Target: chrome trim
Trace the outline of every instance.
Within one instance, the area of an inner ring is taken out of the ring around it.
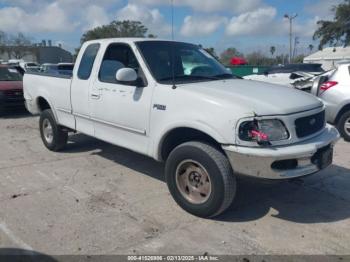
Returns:
[[[102,120],[95,118],[90,118],[92,121],[100,123],[114,127],[128,131],[144,135],[146,135],[146,130],[141,130],[133,128],[120,125],[103,120]]]
[[[72,113],[71,110],[69,110],[62,108],[56,108],[57,111],[59,111],[70,114]]]
[[[73,113],[74,116],[82,118],[107,125],[120,129],[144,135],[146,135],[146,130],[141,130],[133,128],[120,125],[103,120],[95,118],[89,117],[89,116],[77,113]]]
[[[89,120],[91,120],[90,116],[82,114],[77,113],[73,113],[73,117],[74,116],[82,118]]]

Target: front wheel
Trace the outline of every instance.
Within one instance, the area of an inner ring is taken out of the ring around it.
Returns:
[[[339,120],[337,127],[341,135],[344,139],[345,140],[350,142],[350,111],[346,111],[348,112],[343,113]]]
[[[169,156],[166,163],[166,179],[169,190],[176,202],[185,210],[190,213],[200,217],[213,217],[222,213],[230,206],[234,199],[236,191],[236,180],[229,162],[227,158],[221,151],[210,145],[199,142],[187,142],[176,147]]]
[[[57,124],[54,116],[52,110],[48,109],[42,112],[40,116],[39,127],[42,140],[44,144],[49,150],[57,152],[63,149],[67,143],[68,137],[68,133],[62,129],[62,127]]]

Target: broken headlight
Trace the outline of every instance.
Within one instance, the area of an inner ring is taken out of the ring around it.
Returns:
[[[276,119],[262,120],[257,120],[255,119],[250,121],[246,121],[241,124],[239,128],[239,136],[240,140],[247,141],[255,141],[259,144],[269,144],[269,142],[276,141],[285,140],[289,138],[289,133],[282,121]]]

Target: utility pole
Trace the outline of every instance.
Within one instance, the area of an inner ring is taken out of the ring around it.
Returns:
[[[297,45],[299,45],[300,44],[299,39],[300,38],[296,36],[294,40],[294,45],[293,54],[292,58],[295,58],[297,54]]]
[[[292,59],[292,46],[293,30],[292,32],[293,26],[292,28],[293,20],[299,15],[297,14],[292,15],[286,14],[285,13],[284,18],[287,18],[289,21],[290,26],[289,35],[290,48],[289,57],[289,63],[291,63]]]

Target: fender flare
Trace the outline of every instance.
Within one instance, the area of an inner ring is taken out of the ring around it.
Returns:
[[[35,102],[38,108],[40,113],[41,113],[41,111],[39,105],[39,99],[43,98],[41,99],[43,99],[49,104],[50,108],[52,111],[56,121],[57,122],[58,120],[56,111],[51,101],[50,102],[50,98],[49,100],[46,95],[42,95],[38,96],[35,100]]]
[[[164,128],[163,129],[155,139],[154,141],[153,152],[153,157],[157,160],[161,160],[161,154],[163,143],[168,134],[172,131],[179,128],[188,128],[196,130],[203,133],[207,135],[213,139],[218,143],[224,145],[225,141],[224,137],[219,134],[214,128],[209,126],[202,122],[196,121],[191,121],[185,122],[181,121],[183,122],[175,122],[168,125]]]

